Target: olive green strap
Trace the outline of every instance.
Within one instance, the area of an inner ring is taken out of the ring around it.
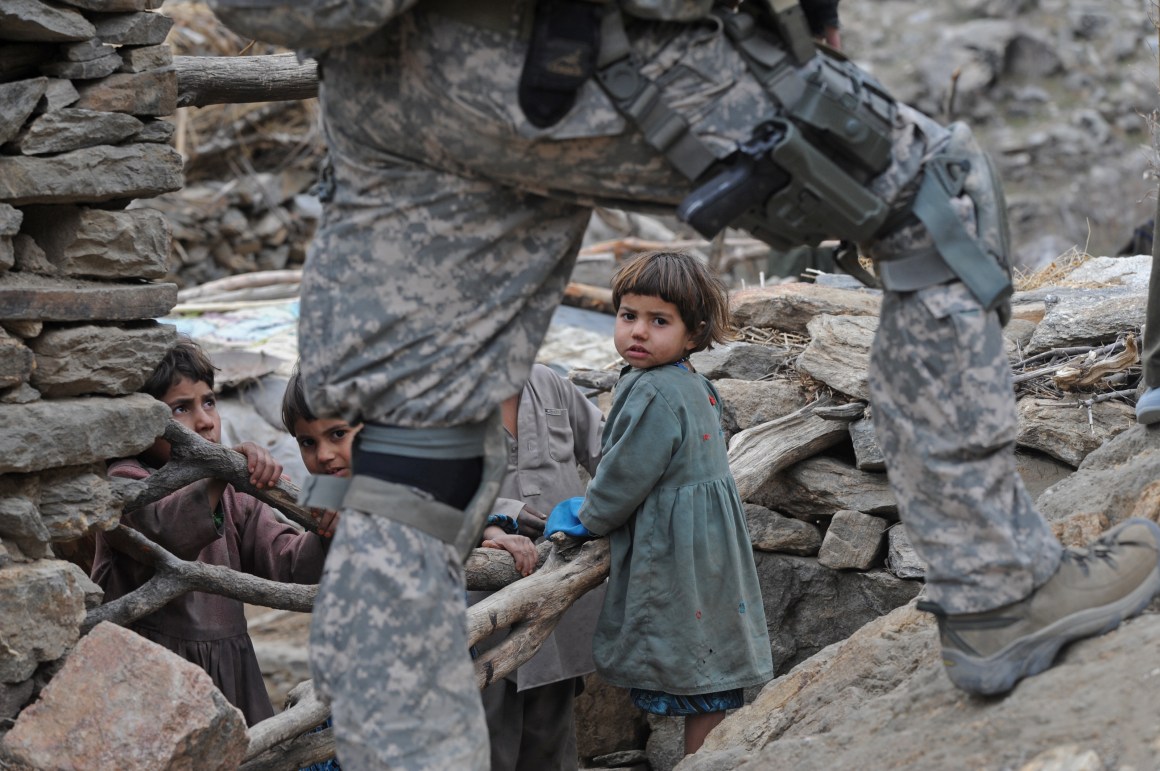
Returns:
[[[968,234],[959,216],[950,205],[950,199],[956,197],[962,192],[965,179],[971,164],[966,158],[942,155],[931,159],[925,166],[924,177],[913,205],[913,212],[933,238],[939,254],[946,265],[967,287],[978,301],[988,310],[994,310],[1014,292],[1011,280],[995,259],[984,251],[977,240]]]
[[[633,53],[625,31],[623,18],[617,4],[611,3],[606,6],[601,29],[601,42],[597,68],[597,81],[612,100],[617,109],[636,125],[650,145],[663,154],[680,173],[691,180],[697,180],[717,159],[716,155],[692,132],[688,123],[663,100],[658,86],[641,72],[641,63]]]

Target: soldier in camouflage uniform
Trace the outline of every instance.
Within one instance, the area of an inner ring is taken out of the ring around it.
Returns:
[[[482,451],[454,432],[480,425],[504,399],[520,390],[568,278],[593,205],[671,212],[690,190],[690,182],[632,126],[591,79],[579,89],[575,105],[556,125],[537,129],[521,112],[516,95],[527,47],[522,30],[532,4],[524,0],[399,2],[392,21],[356,43],[331,47],[321,58],[321,104],[334,184],[303,278],[300,337],[303,373],[314,412],[365,423],[363,469],[375,467],[366,440],[377,424],[386,430],[380,449],[397,458],[424,454],[426,449],[405,450],[406,430],[420,438],[450,431],[457,461]],[[938,615],[948,673],[958,686],[978,693],[1000,692],[1047,666],[1065,641],[1101,631],[1142,608],[1160,586],[1156,525],[1130,521],[1087,552],[1064,551],[1034,507],[1013,466],[1016,416],[999,317],[952,275],[903,292],[887,284],[870,373],[875,416],[900,512],[916,549],[929,565],[926,607]],[[487,760],[486,731],[466,650],[459,555],[436,538],[386,517],[430,501],[393,487],[389,495],[348,499],[316,605],[310,656],[320,690],[332,702],[340,758],[349,768],[483,768]],[[675,23],[635,19],[626,34],[644,72],[699,141],[721,158],[750,138],[752,128],[786,112],[752,73],[737,48],[713,20]],[[922,224],[904,216],[916,200],[925,168],[946,151],[972,160],[966,185],[949,202],[964,227],[994,257],[1005,258],[996,181],[965,127],[948,130],[902,104],[892,112],[890,163],[865,186],[890,209],[891,225],[859,244],[876,261],[938,256],[944,253]],[[413,485],[438,494],[438,480]]]

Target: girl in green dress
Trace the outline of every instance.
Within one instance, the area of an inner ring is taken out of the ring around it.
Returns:
[[[546,529],[581,536],[606,536],[610,539],[611,567],[606,596],[593,643],[597,672],[610,683],[629,688],[635,705],[654,714],[685,716],[685,753],[696,752],[710,730],[724,719],[725,711],[742,705],[742,689],[771,679],[773,667],[761,596],[742,504],[728,464],[719,398],[712,384],[688,365],[687,356],[732,336],[727,293],[720,281],[697,259],[687,254],[663,252],[641,255],[626,263],[613,278],[613,301],[618,313],[613,341],[628,365],[621,375],[603,435],[603,458],[584,498],[564,502],[553,511]]]

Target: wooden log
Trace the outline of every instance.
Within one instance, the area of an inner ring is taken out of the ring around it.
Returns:
[[[612,299],[612,291],[608,288],[573,282],[567,285],[561,302],[566,305],[605,313],[611,315],[615,314]]]
[[[290,746],[306,731],[322,723],[329,714],[329,707],[318,698],[311,681],[306,681],[294,687],[288,695],[288,700],[292,705],[284,711],[253,726],[249,732],[250,739],[243,769],[269,768],[274,769],[301,768],[321,760],[315,757],[296,757],[289,761],[294,749]],[[330,735],[330,752],[333,756],[333,737]],[[280,751],[273,753],[267,752],[280,745]]]
[[[848,426],[843,420],[825,419],[814,414],[814,410],[826,406],[829,402],[820,400],[781,418],[758,425],[736,434],[731,440],[728,455],[731,468],[742,500],[747,501],[776,473],[848,438]]]
[[[241,103],[308,99],[318,96],[317,62],[310,60],[299,62],[297,55],[292,53],[257,56],[212,57],[188,56],[174,56],[178,87],[177,106],[204,106],[214,104]]]
[[[608,540],[604,538],[577,544],[560,533],[552,537],[556,546],[542,568],[469,608],[467,612],[468,644],[473,645],[504,627],[512,632],[498,645],[479,656],[475,662],[477,684],[482,689],[513,671],[532,657],[555,627],[563,613],[583,594],[601,584],[608,575],[610,566],[610,554]]]

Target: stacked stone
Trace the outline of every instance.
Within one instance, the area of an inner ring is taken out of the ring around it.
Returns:
[[[100,591],[77,565],[54,557],[54,546],[75,541],[93,527],[111,528],[120,516],[120,498],[104,473],[106,459],[137,454],[164,431],[169,412],[160,402],[135,392],[175,338],[174,327],[153,321],[175,305],[177,287],[154,281],[165,275],[171,236],[162,213],[132,206],[134,200],[178,189],[183,183],[182,159],[171,145],[173,126],[159,118],[175,111],[177,85],[166,37],[172,21],[156,11],[162,0],[0,0],[0,640],[0,736],[77,641],[87,608],[100,601]]]

